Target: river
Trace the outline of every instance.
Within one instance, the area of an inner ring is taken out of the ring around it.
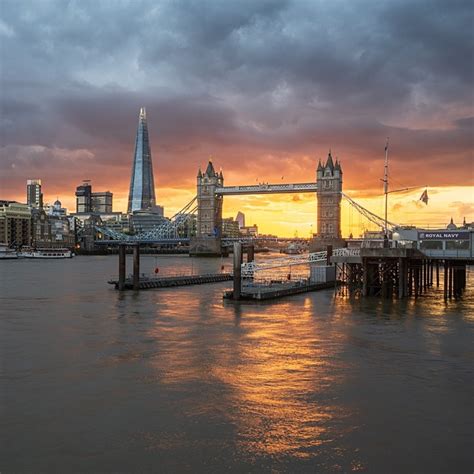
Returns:
[[[24,260],[0,262],[0,472],[272,472],[472,473],[474,466],[473,448],[474,352],[474,271],[469,274],[468,290],[462,300],[443,303],[442,291],[434,289],[417,300],[389,301],[335,297],[332,290],[301,294],[265,304],[223,302],[222,295],[231,282],[200,286],[118,293],[106,281],[117,273],[118,256],[83,256],[68,260]],[[160,274],[214,271],[232,265],[229,259],[191,259],[185,256],[144,256],[141,269],[151,273],[158,266]]]

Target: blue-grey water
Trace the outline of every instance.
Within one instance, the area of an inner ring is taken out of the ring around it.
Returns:
[[[304,294],[265,304],[224,303],[221,296],[230,283],[121,293],[105,283],[117,270],[117,256],[103,256],[54,261],[0,261],[0,472],[203,472],[279,472],[472,473],[474,468],[473,442],[474,358],[474,273],[469,274],[469,288],[463,300],[444,303],[439,289],[420,299],[388,302],[376,298],[360,299],[335,298],[332,290]],[[158,265],[160,273],[212,271],[231,261],[170,256],[142,256],[142,271],[151,272]]]

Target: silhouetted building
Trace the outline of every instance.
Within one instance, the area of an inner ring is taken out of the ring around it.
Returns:
[[[245,214],[240,211],[237,214],[236,219],[234,219],[238,222],[239,228],[245,227]]]
[[[109,190],[104,192],[95,192],[91,193],[91,203],[92,211],[102,214],[103,213],[105,214],[112,213],[113,203],[113,194]]]
[[[258,226],[255,224],[251,226],[245,226],[241,228],[240,229],[240,235],[246,237],[256,237],[258,234]]]
[[[92,187],[88,181],[84,181],[84,183],[76,188],[76,213],[88,213],[92,212]]]
[[[64,216],[64,218],[67,214],[67,209],[62,207],[62,203],[57,199],[53,204],[54,205],[50,205],[48,204],[43,206],[43,208],[48,215],[59,216]]]
[[[81,214],[87,214],[91,213],[108,214],[112,213],[113,205],[113,195],[110,191],[92,192],[92,186],[88,180],[76,188],[76,213]]]
[[[447,226],[447,230],[456,230],[458,228],[455,223],[454,225],[453,219],[452,216],[450,222]]]
[[[184,214],[180,214],[180,216],[187,216],[182,225],[178,226],[178,233],[179,237],[192,237],[196,236],[197,228],[197,217],[195,214],[188,213]]]
[[[163,208],[160,206],[155,206],[154,209],[158,212],[140,211],[136,211],[130,214],[130,226],[134,233],[138,233],[151,231],[156,227],[160,225],[168,222],[170,220],[163,216]]]
[[[135,148],[130,186],[128,206],[128,213],[145,210],[153,208],[156,204],[152,161],[145,108],[141,108],[140,111],[136,137]]]
[[[60,215],[49,215],[42,209],[38,210],[34,210],[32,214],[32,245],[37,248],[74,248],[75,244],[75,232],[70,220],[66,216]]]
[[[41,186],[41,179],[27,179],[27,205],[32,207],[39,208],[43,207],[43,196]]]
[[[222,237],[232,238],[236,238],[239,237],[239,223],[231,217],[229,218],[223,218],[222,223]]]

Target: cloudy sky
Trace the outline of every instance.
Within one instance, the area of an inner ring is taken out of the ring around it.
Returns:
[[[392,187],[428,186],[431,198],[428,207],[416,202],[423,189],[391,197],[391,214],[397,222],[443,223],[452,216],[457,220],[474,220],[473,159],[474,7],[472,1],[391,1],[243,0],[227,1],[56,0],[0,0],[1,117],[0,158],[0,198],[25,201],[25,179],[42,178],[46,201],[59,198],[73,211],[75,187],[84,179],[91,179],[95,190],[113,190],[116,210],[125,210],[139,107],[147,107],[158,199],[169,216],[194,196],[196,172],[211,156],[216,167],[222,167],[227,185],[261,182],[313,181],[318,158],[326,157],[329,149],[343,162],[345,190],[376,212],[380,211],[384,143],[389,135]],[[286,196],[229,198],[223,209],[228,216],[243,209],[249,221],[258,221],[265,231],[305,234],[315,222],[315,196]],[[358,218],[347,211],[345,228],[354,223]]]

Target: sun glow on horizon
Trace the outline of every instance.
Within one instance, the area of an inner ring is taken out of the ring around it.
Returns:
[[[234,217],[240,211],[246,215],[246,225],[258,224],[259,233],[277,235],[283,237],[308,237],[317,232],[317,201],[314,193],[300,194],[229,196],[224,199],[223,217]],[[430,228],[444,228],[452,218],[459,226],[465,218],[468,223],[474,221],[474,186],[457,186],[455,187],[436,187],[428,188],[429,201],[428,206],[418,200],[424,188],[389,195],[389,220],[398,224]],[[157,187],[157,200],[165,209],[165,216],[170,217],[183,208],[195,195],[195,189],[163,188]],[[363,217],[343,199],[341,206],[341,224],[343,237],[348,237],[351,233],[355,238],[367,230],[378,230],[377,226]],[[355,201],[380,217],[384,215],[384,198],[382,194],[377,195],[371,190],[364,196],[363,192],[346,190],[346,194],[353,196]],[[128,200],[128,189],[117,190],[111,189],[114,194],[114,212],[126,212]],[[60,202],[71,212],[75,212],[75,199],[69,191],[67,196],[59,196]],[[58,195],[45,194],[45,202],[54,202]],[[10,198],[24,203],[26,196],[19,194]]]

